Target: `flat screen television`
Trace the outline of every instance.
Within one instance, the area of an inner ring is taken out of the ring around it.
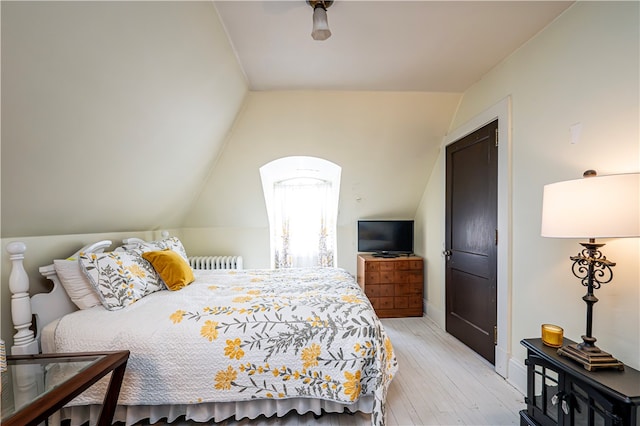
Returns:
[[[378,255],[388,255],[409,254],[413,253],[414,233],[414,220],[359,220],[357,226],[357,234],[358,252],[371,252]]]

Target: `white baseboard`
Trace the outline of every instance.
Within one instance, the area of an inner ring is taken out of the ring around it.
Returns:
[[[509,371],[508,368],[509,358],[509,354],[505,351],[499,346],[495,346],[495,371],[504,378],[508,380],[508,375]]]
[[[428,300],[424,300],[423,305],[425,308],[425,315],[435,322],[441,329],[445,330],[444,312],[440,309],[429,303]]]
[[[508,376],[507,381],[512,385],[524,395],[526,395],[527,383],[527,371],[526,367],[523,362],[519,361],[512,357],[509,362],[509,372]]]

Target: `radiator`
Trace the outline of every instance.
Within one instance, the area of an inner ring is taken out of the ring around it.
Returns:
[[[193,256],[188,258],[190,266],[194,269],[204,270],[227,269],[243,269],[243,260],[242,256]]]

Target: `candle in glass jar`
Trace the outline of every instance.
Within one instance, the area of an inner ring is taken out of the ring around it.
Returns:
[[[542,340],[545,345],[552,347],[558,348],[562,346],[563,340],[563,330],[561,327],[551,324],[542,324],[541,328],[542,332]]]

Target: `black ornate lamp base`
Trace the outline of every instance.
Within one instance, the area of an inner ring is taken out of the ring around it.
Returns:
[[[624,364],[616,359],[608,353],[601,350],[595,345],[596,339],[592,334],[593,305],[598,301],[594,294],[594,289],[599,289],[601,285],[610,282],[613,277],[611,268],[617,264],[606,259],[599,250],[604,244],[596,244],[595,239],[590,238],[588,243],[579,243],[585,248],[579,255],[570,257],[574,262],[572,266],[572,271],[575,276],[580,279],[582,284],[587,287],[587,293],[582,298],[587,305],[586,326],[586,334],[582,336],[583,342],[579,344],[573,344],[562,347],[556,352],[582,364],[586,370],[593,371],[597,369],[614,368],[624,371]]]
[[[604,369],[615,368],[621,371],[624,370],[624,364],[616,359],[610,354],[601,350],[596,347],[595,350],[588,350],[582,349],[580,344],[571,344],[558,349],[557,353],[578,362],[582,364],[585,369],[589,371],[593,371],[597,369]]]

